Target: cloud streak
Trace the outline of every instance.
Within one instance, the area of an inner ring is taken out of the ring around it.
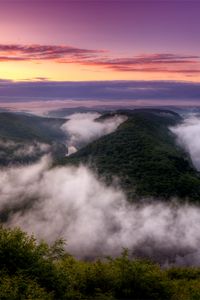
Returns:
[[[127,57],[117,57],[108,51],[100,49],[87,49],[75,47],[68,45],[41,45],[37,44],[33,45],[9,44],[0,44],[0,62],[13,61],[42,61],[47,60],[67,64],[72,63],[87,66],[93,66],[119,72],[127,72],[168,73],[196,74],[200,73],[200,57],[196,55],[181,55],[170,53],[157,53],[136,55]]]
[[[84,62],[84,64],[100,66],[116,71],[131,72],[148,72],[155,73],[159,72],[168,73],[196,73],[200,73],[200,63],[199,56],[181,55],[177,55],[169,53],[157,53],[153,54],[147,54],[126,58],[106,58],[99,60],[93,60]]]
[[[12,44],[8,45],[4,44],[0,44],[0,62],[7,61],[18,61],[41,60],[58,60],[63,58],[67,59],[68,57],[70,63],[70,59],[86,59],[93,56],[98,54],[104,52],[103,50],[93,50],[78,48],[70,46],[54,45],[28,45]]]

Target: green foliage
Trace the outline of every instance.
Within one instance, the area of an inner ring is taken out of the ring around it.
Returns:
[[[9,299],[15,300],[22,299],[29,299],[48,300],[53,299],[53,296],[49,293],[46,292],[45,289],[41,288],[37,282],[26,277],[24,277],[20,275],[10,276],[6,273],[5,275],[1,274],[0,281],[0,299],[4,300]]]
[[[146,110],[148,111],[137,111],[130,113],[127,121],[120,125],[115,132],[101,138],[85,147],[69,157],[64,159],[61,163],[66,164],[77,164],[81,162],[88,164],[96,170],[102,175],[106,177],[108,182],[111,182],[113,177],[119,177],[121,185],[128,195],[129,199],[137,199],[137,196],[151,196],[166,199],[173,197],[180,197],[188,200],[199,201],[200,197],[200,179],[193,167],[190,160],[187,155],[176,143],[175,138],[169,129],[169,126],[173,126],[180,122],[180,117],[174,114]]]
[[[54,245],[50,246],[43,242],[37,243],[34,237],[30,237],[19,229],[8,229],[1,227],[0,230],[0,299],[10,300],[11,299],[64,299],[68,300],[95,299],[99,300],[136,299],[138,300],[145,299],[151,300],[164,299],[174,300],[178,299],[185,300],[197,300],[200,296],[200,268],[176,268],[162,269],[157,265],[148,261],[129,258],[126,250],[120,257],[114,259],[110,258],[91,262],[80,261],[63,251],[63,241],[57,241]]]
[[[41,242],[38,244],[33,236],[30,237],[19,229],[18,228],[11,230],[0,227],[0,265],[1,271],[5,273],[9,278],[9,282],[15,281],[15,277],[12,276],[21,276],[32,280],[27,282],[28,285],[37,284],[39,288],[43,288],[49,292],[53,289],[58,292],[59,283],[58,283],[54,265],[55,257],[57,258],[63,250],[56,244],[49,247],[45,242]],[[57,250],[57,256],[56,253],[56,248]],[[19,280],[22,281],[20,277]]]

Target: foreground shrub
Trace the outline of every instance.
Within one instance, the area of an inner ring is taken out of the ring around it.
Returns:
[[[175,268],[163,269],[159,266],[149,261],[129,259],[128,254],[126,251],[119,257],[114,259],[110,258],[91,262],[78,260],[63,251],[63,241],[57,241],[54,245],[50,246],[43,242],[37,243],[34,237],[30,236],[18,229],[7,229],[0,226],[0,299],[60,299],[73,300],[90,299],[105,300],[124,299],[150,300],[165,299],[195,300],[200,299],[200,268]]]

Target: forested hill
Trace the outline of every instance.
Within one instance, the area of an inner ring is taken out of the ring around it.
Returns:
[[[65,133],[61,130],[61,126],[67,121],[65,119],[57,118],[48,118],[31,115],[25,115],[17,113],[1,112],[0,115],[0,166],[4,166],[14,164],[21,164],[33,162],[39,159],[43,155],[47,152],[51,152],[53,156],[57,157],[64,156],[66,152],[65,142],[66,138]]]
[[[181,117],[176,113],[165,110],[147,110],[123,111],[117,113],[128,114],[128,120],[119,126],[116,131],[93,142],[88,145],[69,157],[62,160],[61,164],[67,164],[88,163],[102,175],[106,176],[108,181],[117,176],[120,180],[120,184],[126,192],[130,199],[137,199],[137,196],[151,196],[166,199],[176,196],[182,198],[192,200],[196,200],[200,199],[200,178],[191,163],[190,159],[187,155],[176,143],[175,138],[168,128],[174,125],[181,121]]]
[[[57,141],[65,138],[64,133],[60,129],[61,125],[67,121],[65,119],[57,118],[49,118],[30,115],[17,114],[15,113],[2,112],[0,115],[0,138],[16,140],[25,142],[28,141],[32,141],[35,139],[41,142],[51,142],[57,140]]]

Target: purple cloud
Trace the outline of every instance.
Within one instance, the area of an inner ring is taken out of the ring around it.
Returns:
[[[7,80],[0,80],[0,102],[18,102],[41,101],[70,100],[75,102],[78,101],[96,101],[96,100],[104,102],[109,101],[122,102],[128,100],[133,102],[143,100],[147,101],[158,100],[162,103],[168,100],[171,100],[180,102],[189,102],[194,100],[200,104],[200,83],[168,81],[103,81],[99,82],[95,81],[83,82],[65,82],[49,81],[44,79],[40,79],[37,81],[31,81],[15,82]]]

